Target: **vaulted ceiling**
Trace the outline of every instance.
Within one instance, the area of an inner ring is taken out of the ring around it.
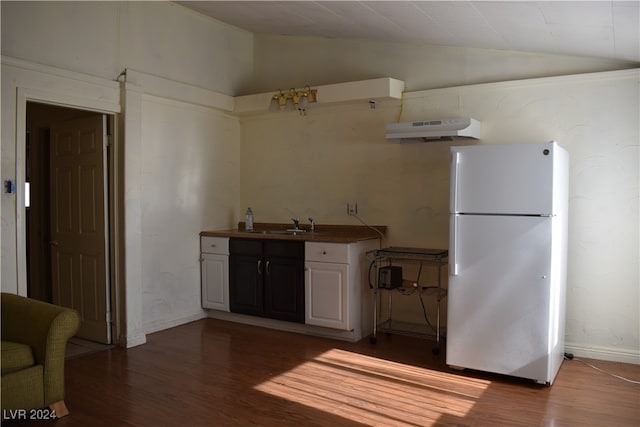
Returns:
[[[640,62],[640,0],[628,1],[182,1],[178,3],[221,21],[254,33],[411,43],[583,56]]]

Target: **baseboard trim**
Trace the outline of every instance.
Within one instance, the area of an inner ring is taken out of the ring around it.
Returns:
[[[125,348],[130,348],[145,344],[146,342],[146,334],[137,334],[135,335],[123,335],[119,336],[118,341],[118,346]]]
[[[277,320],[216,310],[208,310],[208,317],[212,318],[255,326],[308,335],[345,341],[354,342],[358,341],[363,338],[362,334],[358,331],[350,330],[339,330],[298,323]]]
[[[626,349],[622,349],[606,347],[590,346],[588,347],[575,344],[565,343],[565,352],[574,354],[574,356],[598,360],[617,362],[640,365],[640,351],[634,351]]]
[[[185,324],[195,321],[207,318],[207,312],[204,310],[198,310],[197,312],[185,313],[173,319],[164,319],[151,322],[144,324],[143,329],[147,335],[149,334]]]

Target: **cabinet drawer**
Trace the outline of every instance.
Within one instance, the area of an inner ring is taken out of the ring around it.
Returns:
[[[260,256],[260,258],[263,254],[263,240],[252,239],[234,238],[230,239],[229,248],[231,254],[238,254]]]
[[[349,249],[349,244],[334,243],[306,242],[305,249],[305,257],[307,261],[309,261],[339,263],[348,263],[349,259],[348,255]]]
[[[223,254],[224,255],[229,254],[229,239],[222,237],[210,237],[203,236],[201,239],[201,253]]]
[[[265,256],[268,258],[275,257],[289,257],[298,258],[301,263],[304,259],[304,242],[294,241],[289,241],[271,240],[265,242],[264,249]]]

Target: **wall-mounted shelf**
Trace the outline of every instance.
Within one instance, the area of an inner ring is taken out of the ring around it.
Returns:
[[[310,107],[351,102],[375,100],[401,99],[405,85],[404,81],[399,80],[388,77],[368,80],[334,84],[312,87],[318,90],[318,100]],[[276,91],[271,92],[235,97],[233,113],[239,114],[267,113],[271,98]]]
[[[130,69],[126,69],[126,83],[132,87],[139,87],[145,94],[158,96],[218,109],[240,115],[245,114],[268,113],[271,98],[277,91],[234,97],[209,90]],[[317,106],[322,106],[361,101],[398,99],[402,98],[405,85],[404,81],[386,77],[367,80],[318,86],[313,86],[317,91],[318,101],[311,104],[311,110]],[[288,87],[282,89],[288,92]]]

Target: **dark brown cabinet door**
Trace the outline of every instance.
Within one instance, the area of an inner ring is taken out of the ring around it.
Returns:
[[[265,286],[264,299],[266,315],[271,318],[293,322],[304,323],[304,242],[285,242],[273,241],[265,243]]]
[[[253,315],[294,322],[304,323],[304,242],[258,240],[248,239],[230,239],[229,271],[230,289],[230,312]]]
[[[232,253],[229,258],[230,268],[229,272],[230,288],[230,308],[231,312],[260,316],[264,315],[263,304],[263,286],[262,263],[262,256],[235,254]]]

